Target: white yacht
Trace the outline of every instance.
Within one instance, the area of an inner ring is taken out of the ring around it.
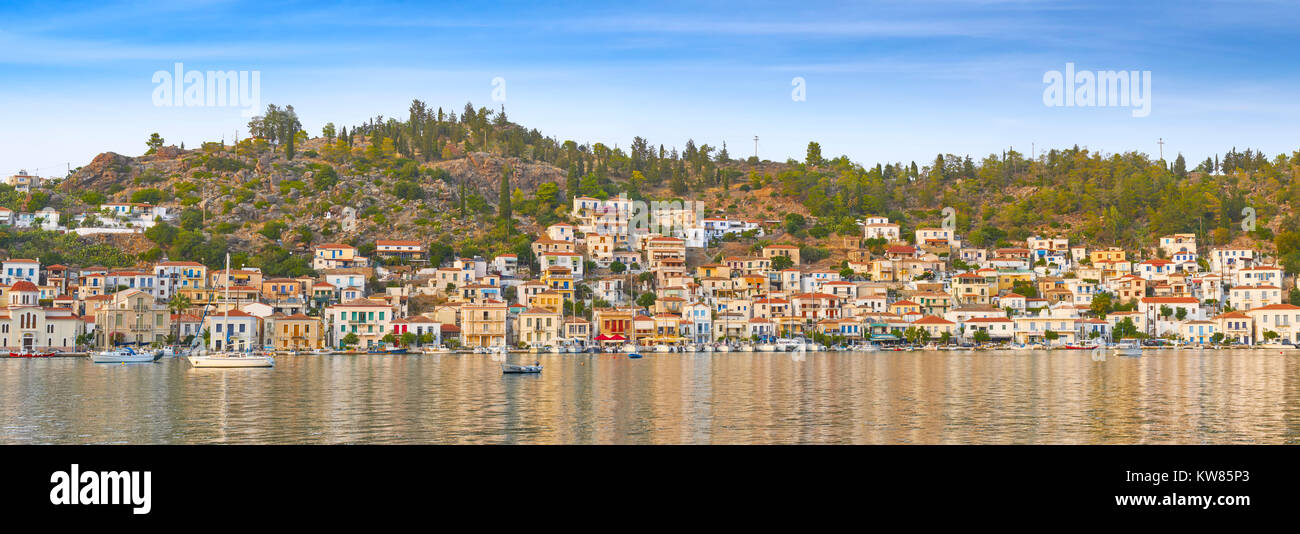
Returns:
[[[92,352],[90,356],[94,363],[148,363],[157,361],[162,358],[163,354],[161,351],[137,351],[129,347],[121,347],[103,351]]]
[[[193,368],[265,368],[274,367],[275,362],[273,357],[268,355],[256,355],[249,352],[239,352],[227,350],[211,353],[204,351],[193,351],[185,357],[187,361]],[[228,349],[230,328],[228,323],[229,307],[227,307],[223,321],[225,325],[223,329],[226,336],[221,348]],[[227,275],[225,287],[225,300],[229,304],[229,285],[230,277]],[[226,271],[229,275],[230,264],[228,252],[226,258]]]

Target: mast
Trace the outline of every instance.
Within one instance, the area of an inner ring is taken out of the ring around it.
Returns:
[[[223,328],[225,331],[223,334],[226,342],[224,347],[227,352],[230,352],[229,343],[230,345],[230,326],[228,321],[230,300],[229,299],[229,289],[231,272],[230,271],[230,256],[227,251],[225,259],[226,273],[227,277],[225,281],[224,298],[227,308],[224,312],[223,322],[224,324]]]

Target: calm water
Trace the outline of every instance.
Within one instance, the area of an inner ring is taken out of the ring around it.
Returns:
[[[399,356],[281,356],[275,369],[193,369],[177,358],[155,364],[105,365],[78,358],[32,360],[0,359],[0,443],[617,443],[621,444],[792,443],[1300,443],[1300,356],[1259,351],[1162,351],[1139,358],[1110,357],[1097,363],[1085,353],[942,352],[814,353],[797,362],[788,354],[742,353],[681,355],[652,353],[638,361],[612,355],[511,355],[510,362],[540,359],[546,367],[542,376],[502,375],[496,362],[483,355]]]

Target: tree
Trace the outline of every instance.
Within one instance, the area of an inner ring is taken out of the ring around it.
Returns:
[[[1115,325],[1113,332],[1113,338],[1116,340],[1121,340],[1127,338],[1133,338],[1137,337],[1137,329],[1131,318],[1126,317]]]
[[[627,266],[622,263],[618,261],[613,261],[609,267],[611,272],[615,274],[620,274],[627,270]]]
[[[809,142],[806,154],[806,166],[814,166],[821,165],[823,161],[820,145],[816,142]]]
[[[145,155],[151,155],[156,153],[164,144],[164,140],[158,132],[153,132],[146,143],[148,150]]]
[[[186,296],[178,294],[174,294],[168,302],[168,309],[173,313],[180,314],[192,307],[192,302],[190,298]]]
[[[342,346],[347,347],[355,347],[359,342],[358,336],[354,333],[349,333],[343,337],[341,341]]]
[[[778,271],[788,269],[793,267],[793,260],[789,257],[782,255],[778,255],[771,258],[771,269]]]
[[[408,331],[403,333],[400,338],[401,345],[405,347],[409,347],[413,345],[417,342],[418,338],[414,333]]]
[[[1091,311],[1101,319],[1105,319],[1106,315],[1110,313],[1113,309],[1113,305],[1110,293],[1101,292],[1094,295],[1090,307]]]
[[[642,293],[637,299],[636,302],[637,305],[642,307],[648,309],[655,304],[656,300],[656,295],[651,292]]]
[[[987,330],[981,329],[973,333],[973,338],[975,342],[981,344],[989,342],[991,338]]]

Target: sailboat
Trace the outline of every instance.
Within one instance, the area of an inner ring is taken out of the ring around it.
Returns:
[[[225,340],[222,352],[210,353],[205,349],[199,350],[192,350],[185,358],[193,368],[261,368],[274,367],[274,358],[270,356],[264,356],[230,350],[229,299],[230,271],[230,260],[229,253],[226,253],[225,300],[227,304],[223,319],[223,333]],[[201,336],[196,336],[195,344],[201,343]]]

